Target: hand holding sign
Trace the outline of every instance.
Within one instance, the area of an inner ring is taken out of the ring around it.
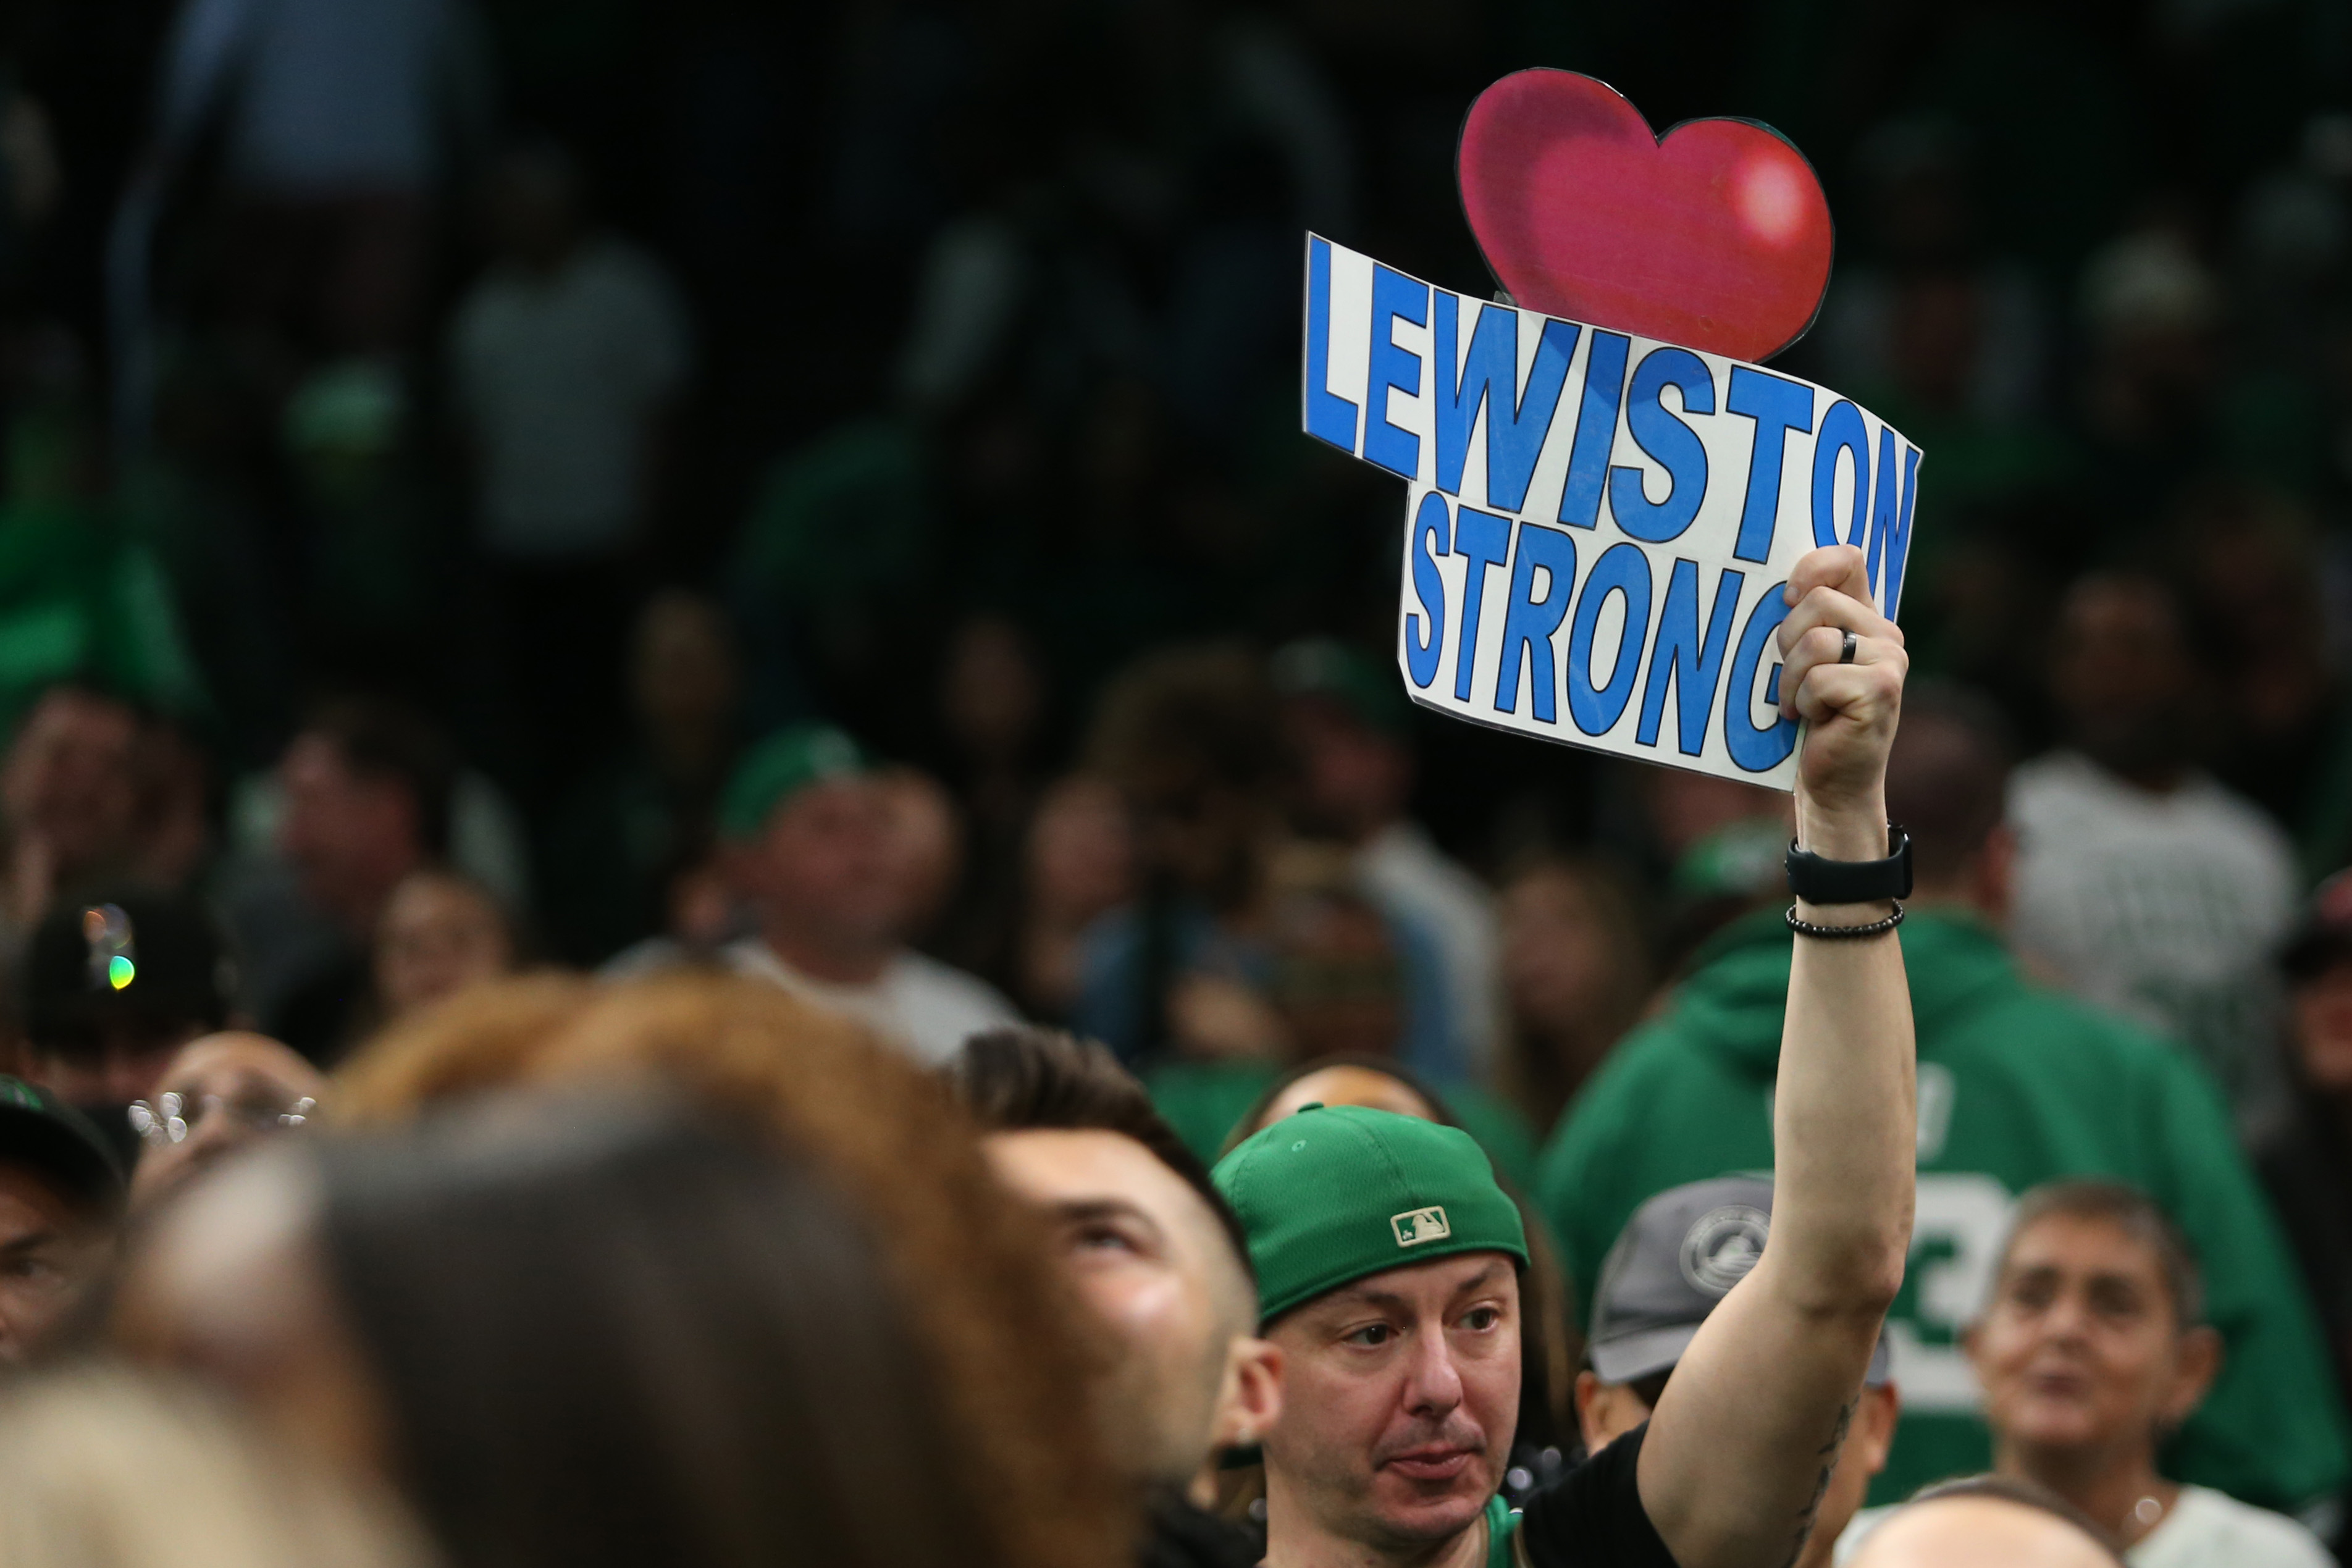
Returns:
[[[1808,848],[1834,859],[1874,860],[1885,853],[1884,789],[1887,756],[1895,732],[1908,657],[1901,631],[1873,607],[1864,554],[1851,545],[1815,549],[1796,561],[1784,592],[1790,610],[1774,634],[1783,658],[1780,703],[1784,716],[1801,718],[1807,726],[1797,785],[1801,836]]]

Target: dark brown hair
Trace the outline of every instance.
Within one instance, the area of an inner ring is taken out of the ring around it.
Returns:
[[[406,704],[382,698],[346,695],[321,703],[308,714],[301,733],[321,737],[331,744],[346,767],[355,775],[392,780],[405,789],[413,800],[419,840],[428,860],[445,856],[450,848],[453,805],[457,769],[456,756],[446,738],[425,716]]]
[[[399,1474],[457,1568],[631,1568],[656,1561],[693,1568],[751,1568],[803,1559],[851,1568],[959,1568],[971,1560],[970,1477],[866,1230],[806,1167],[641,1093],[632,1100],[534,1097],[436,1118],[406,1134],[321,1143],[321,1243],[338,1298],[387,1396]]]
[[[1141,1145],[1198,1194],[1215,1217],[1244,1273],[1254,1278],[1245,1231],[1213,1182],[1209,1169],[1160,1116],[1144,1086],[1103,1046],[1057,1030],[1014,1025],[974,1034],[941,1071],[969,1111],[987,1131],[1088,1130],[1118,1134]]]

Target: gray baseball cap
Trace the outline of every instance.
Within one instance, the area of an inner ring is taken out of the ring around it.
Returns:
[[[1589,1354],[1595,1374],[1607,1384],[1627,1384],[1674,1368],[1715,1304],[1755,1266],[1769,1235],[1773,1188],[1770,1181],[1750,1176],[1727,1176],[1686,1184],[1655,1195],[1638,1207],[1602,1264],[1592,1308]],[[1889,1346],[1883,1331],[1864,1377],[1868,1384],[1880,1386],[1891,1381]]]

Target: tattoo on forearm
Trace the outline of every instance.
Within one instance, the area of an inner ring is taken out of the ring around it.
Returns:
[[[1811,1496],[1800,1511],[1790,1548],[1783,1568],[1792,1568],[1801,1555],[1811,1532],[1821,1503],[1826,1492],[1859,1402],[1857,1398],[1847,1402],[1841,1410],[1827,1442],[1817,1451],[1820,1471]]]

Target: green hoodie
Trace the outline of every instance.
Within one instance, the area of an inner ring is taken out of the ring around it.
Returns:
[[[2228,1347],[2213,1392],[2165,1451],[2167,1473],[2289,1511],[2330,1497],[2347,1478],[2346,1433],[2319,1336],[2274,1219],[2232,1137],[2219,1092],[2186,1057],[2120,1020],[2025,983],[1993,931],[1950,912],[1916,909],[1901,933],[1919,1043],[1918,1210],[1906,1280],[1887,1321],[1904,1414],[1886,1470],[1873,1486],[1872,1501],[1893,1500],[1934,1479],[1986,1469],[1990,1455],[1972,1377],[1955,1337],[1987,1290],[2015,1196],[2056,1177],[2105,1176],[2145,1188],[2174,1215],[2199,1252],[2208,1286],[2208,1316]],[[1790,942],[1776,909],[1735,924],[1702,949],[1667,1011],[1622,1042],[1572,1106],[1541,1159],[1537,1197],[1561,1239],[1582,1312],[1605,1253],[1642,1200],[1685,1181],[1771,1167],[1770,1106],[1790,964]]]

